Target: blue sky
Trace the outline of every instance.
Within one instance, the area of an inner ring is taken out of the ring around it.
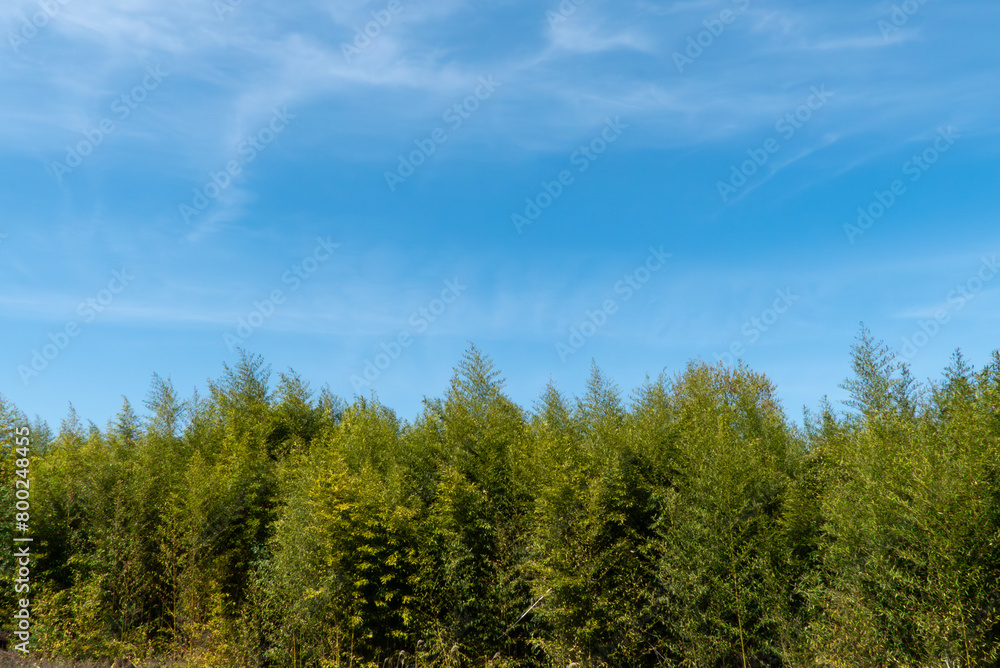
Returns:
[[[26,412],[58,424],[72,402],[82,417],[102,424],[118,410],[123,394],[139,406],[156,371],[187,395],[236,359],[235,344],[344,397],[373,392],[407,420],[417,416],[423,396],[440,396],[470,340],[494,358],[515,401],[529,407],[550,379],[567,395],[582,392],[592,358],[627,392],[661,371],[677,372],[693,357],[712,361],[732,350],[773,380],[792,419],[827,394],[838,400],[860,320],[909,360],[918,378],[938,377],[956,346],[979,367],[1000,344],[1000,277],[993,263],[1000,252],[1000,97],[997,93],[999,5],[983,0],[819,3],[747,0],[517,2],[464,0],[336,2],[249,0],[9,0],[0,7],[0,282],[0,390]]]

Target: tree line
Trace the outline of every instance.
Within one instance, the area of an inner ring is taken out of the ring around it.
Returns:
[[[798,426],[787,418],[768,378],[749,369],[692,361],[679,373],[650,378],[627,397],[595,366],[583,394],[568,398],[550,384],[529,410],[511,402],[493,362],[474,345],[464,354],[443,397],[428,399],[416,420],[406,422],[372,396],[347,403],[324,390],[316,394],[292,371],[275,376],[260,357],[245,352],[200,394],[183,399],[168,380],[155,375],[141,417],[127,400],[107,426],[83,425],[72,409],[56,433],[0,396],[2,507],[14,508],[14,428],[31,425],[32,651],[73,658],[173,659],[187,666],[361,667],[368,666],[734,666],[994,666],[1000,655],[1000,351],[976,371],[956,352],[940,380],[921,382],[864,328],[851,348],[852,372],[842,385],[850,398],[839,411],[826,400]],[[0,523],[0,598],[4,610],[15,610],[12,520]]]

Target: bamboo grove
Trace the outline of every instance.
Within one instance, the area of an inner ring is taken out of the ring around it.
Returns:
[[[260,357],[245,353],[200,395],[182,399],[169,381],[155,376],[141,416],[128,401],[105,428],[81,424],[72,409],[56,434],[36,418],[32,430],[32,650],[57,656],[170,660],[185,666],[363,667],[368,666],[736,666],[996,666],[1000,640],[1000,352],[983,369],[971,369],[957,352],[939,380],[920,382],[863,328],[851,349],[853,369],[842,386],[851,397],[842,411],[825,401],[798,426],[786,418],[769,379],[742,366],[728,368],[695,361],[674,376],[661,375],[626,396],[595,367],[583,394],[571,399],[549,386],[529,410],[512,403],[491,360],[474,346],[466,351],[443,398],[425,400],[422,414],[410,424],[374,398],[357,398],[349,405],[325,391],[314,394],[294,372],[273,374]],[[0,524],[2,609],[14,609],[11,522]],[[8,400],[1,400],[0,424],[9,443],[26,418]],[[13,508],[13,447],[2,449],[3,508]]]

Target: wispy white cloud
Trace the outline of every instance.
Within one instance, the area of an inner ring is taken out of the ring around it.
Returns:
[[[654,40],[634,26],[621,28],[609,24],[607,16],[588,11],[586,7],[576,11],[563,21],[555,22],[549,26],[548,37],[552,46],[565,51],[588,54],[621,49],[650,53],[656,51]]]
[[[651,20],[645,24],[624,20],[620,6],[584,5],[565,21],[550,27],[538,9],[538,39],[485,64],[455,61],[441,44],[427,43],[428,26],[435,26],[434,34],[473,11],[469,3],[457,0],[428,7],[408,4],[350,64],[340,49],[381,5],[305,4],[283,17],[276,2],[243,3],[234,15],[221,22],[208,2],[189,0],[165,6],[152,0],[105,0],[91,3],[69,2],[51,23],[45,44],[30,44],[2,78],[13,88],[25,90],[27,73],[43,78],[32,85],[60,93],[30,107],[12,103],[0,111],[0,127],[19,127],[0,139],[10,149],[33,152],[54,131],[73,134],[96,121],[101,109],[147,62],[162,61],[174,74],[169,95],[158,105],[171,111],[155,120],[169,127],[194,169],[216,157],[278,104],[313,105],[334,98],[356,105],[371,97],[406,96],[408,104],[370,109],[371,128],[421,122],[420,110],[432,109],[459,95],[487,69],[506,80],[505,99],[495,101],[495,113],[508,122],[490,125],[490,133],[507,132],[515,141],[537,143],[554,132],[583,133],[599,116],[627,108],[653,125],[666,146],[704,140],[763,123],[789,103],[789,92],[760,86],[770,78],[798,78],[814,64],[813,82],[825,71],[834,79],[839,60],[849,71],[867,65],[868,52],[889,52],[904,46],[918,28],[905,28],[886,42],[873,26],[878,13],[867,11],[860,26],[839,18],[829,30],[830,11],[823,7],[752,9],[716,41],[689,77],[676,77],[668,55],[698,23],[695,19],[727,5],[715,2],[635,3],[631,10]],[[915,103],[924,93],[908,84],[884,80],[875,91],[838,86],[853,109],[841,111],[842,135],[929,109]],[[646,70],[597,64],[593,70],[567,67],[571,59],[626,52],[646,63]],[[0,15],[10,29],[18,26],[18,12],[31,10],[33,2],[20,0]],[[55,53],[61,64],[39,72],[30,62],[44,53]],[[502,111],[513,107],[531,116],[530,125]],[[711,59],[732,61],[723,68],[709,66]],[[691,16],[692,24],[679,25],[672,17]],[[742,91],[754,91],[754,103],[748,105]],[[86,44],[85,58],[71,56]]]

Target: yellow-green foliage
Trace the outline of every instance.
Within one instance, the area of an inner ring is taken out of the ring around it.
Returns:
[[[73,657],[163,659],[205,668],[250,667],[622,666],[735,666],[994,666],[1000,656],[1000,353],[983,370],[972,370],[958,354],[939,383],[917,384],[886,348],[863,329],[852,351],[845,412],[825,403],[799,427],[787,420],[769,379],[748,369],[693,362],[679,373],[650,379],[627,398],[596,368],[579,398],[546,387],[530,411],[511,402],[489,358],[473,346],[463,357],[443,398],[429,400],[414,423],[401,421],[376,399],[359,397],[348,405],[325,391],[315,396],[295,373],[280,374],[275,386],[261,358],[245,354],[201,395],[182,402],[168,380],[155,376],[143,418],[127,402],[105,429],[82,426],[72,412],[55,437],[36,421],[32,461],[34,649]],[[2,605],[11,607],[11,529],[0,527]],[[29,422],[0,395],[0,428],[8,444],[13,429]],[[14,502],[9,445],[0,454],[3,503]]]

